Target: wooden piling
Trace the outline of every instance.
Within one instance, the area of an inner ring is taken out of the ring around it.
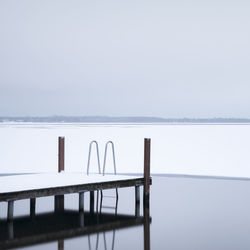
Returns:
[[[64,137],[58,137],[58,172],[64,171],[64,166],[65,152],[64,154],[65,148],[65,142]],[[56,196],[55,197],[54,206],[55,212],[59,212],[64,210],[64,195],[58,195]]]
[[[135,216],[137,216],[137,218],[140,214],[140,186],[135,186]]]
[[[35,198],[31,198],[30,201],[30,217],[34,218],[35,217],[35,213],[36,199]]]
[[[143,200],[144,206],[143,210],[144,216],[144,250],[150,250],[150,222],[149,211],[150,187],[150,155],[151,145],[151,141],[149,138],[145,138],[144,141],[144,195]]]
[[[79,195],[79,212],[84,212],[84,192],[80,192]]]
[[[8,200],[8,205],[7,220],[9,221],[13,220],[14,214],[14,200],[10,200],[9,202]]]
[[[150,153],[151,143],[151,139],[147,138],[145,138],[144,141],[144,196],[143,198],[144,202],[144,206],[149,206],[150,187]]]
[[[58,140],[58,172],[64,171],[64,156],[65,154],[64,155],[65,148],[64,143],[65,145],[64,141],[64,137],[59,137]]]
[[[94,198],[95,194],[94,196],[94,191],[90,191],[90,213],[94,213]]]

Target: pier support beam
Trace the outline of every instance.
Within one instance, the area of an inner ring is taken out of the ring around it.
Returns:
[[[33,218],[34,218],[35,214],[36,200],[35,198],[31,198],[30,201],[30,217]]]
[[[14,214],[14,200],[10,200],[12,201],[8,201],[8,205],[7,220],[9,221],[13,220]]]
[[[135,201],[136,203],[140,203],[140,186],[135,186]]]
[[[58,172],[64,171],[64,165],[65,153],[64,155],[65,148],[64,137],[59,137],[58,140]],[[55,198],[54,202],[54,206],[55,212],[59,212],[64,210],[64,195],[56,195]]]
[[[54,208],[55,212],[63,212],[64,210],[64,195],[56,195],[55,197],[54,204]]]
[[[145,138],[144,141],[144,194],[143,201],[144,207],[149,207],[150,191],[150,153],[151,141],[149,138]]]
[[[79,212],[84,212],[84,191],[82,192],[80,192],[79,195]]]
[[[94,213],[94,191],[90,191],[90,213]]]
[[[135,186],[135,216],[139,216],[140,214],[140,186]]]

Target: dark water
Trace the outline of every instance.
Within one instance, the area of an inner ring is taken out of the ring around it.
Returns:
[[[82,224],[81,216],[78,212],[78,195],[69,195],[65,197],[65,206],[66,212],[62,215],[53,215],[53,197],[43,198],[37,200],[36,212],[39,216],[32,219],[26,218],[29,214],[29,204],[27,200],[15,202],[15,215],[14,228],[11,235],[11,228],[7,226],[7,222],[3,220],[6,215],[7,208],[6,203],[0,203],[1,219],[0,249],[3,241],[17,241],[29,235],[35,240],[35,234],[43,233],[43,241],[54,241],[25,247],[22,249],[133,249],[147,249],[148,246],[144,244],[144,236],[149,239],[151,249],[250,249],[250,181],[244,180],[215,179],[153,176],[153,184],[151,188],[150,215],[151,219],[150,228],[150,233],[147,232],[146,217],[143,217],[142,201],[140,208],[140,215],[135,216],[134,188],[120,189],[117,216],[114,215],[115,211],[111,209],[103,209],[103,216],[98,218],[96,214],[89,214],[88,194],[85,198],[86,213]],[[115,201],[111,199],[106,199],[102,202],[111,207],[115,206]],[[114,191],[106,191],[110,194]]]

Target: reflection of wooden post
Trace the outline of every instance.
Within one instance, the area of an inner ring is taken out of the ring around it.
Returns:
[[[149,208],[145,207],[144,208],[144,250],[150,250],[150,221],[149,212]]]
[[[14,229],[13,220],[9,221],[8,222],[8,234],[9,240],[13,240],[14,238]]]
[[[84,226],[84,211],[80,211],[79,213],[79,217],[80,223],[79,223],[81,228],[85,227]]]
[[[147,138],[145,138],[144,141],[144,198],[144,207],[149,207],[150,188],[150,148],[151,140]]]
[[[58,172],[64,171],[64,148],[65,150],[64,141],[64,137],[59,137],[58,140]],[[54,207],[56,212],[63,211],[64,209],[64,195],[56,195],[55,198]]]

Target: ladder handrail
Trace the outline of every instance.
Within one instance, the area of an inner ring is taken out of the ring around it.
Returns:
[[[108,145],[111,144],[113,156],[114,173],[116,176],[116,163],[115,158],[114,143],[112,141],[108,141],[105,146],[104,160],[103,167],[103,176],[105,175],[105,171],[106,161],[107,153]]]
[[[87,164],[87,175],[89,175],[89,171],[90,161],[92,146],[94,143],[96,146],[97,158],[98,162],[98,166],[99,174],[101,174],[100,160],[99,153],[99,149],[98,142],[94,140],[90,142],[89,147],[88,163]]]

